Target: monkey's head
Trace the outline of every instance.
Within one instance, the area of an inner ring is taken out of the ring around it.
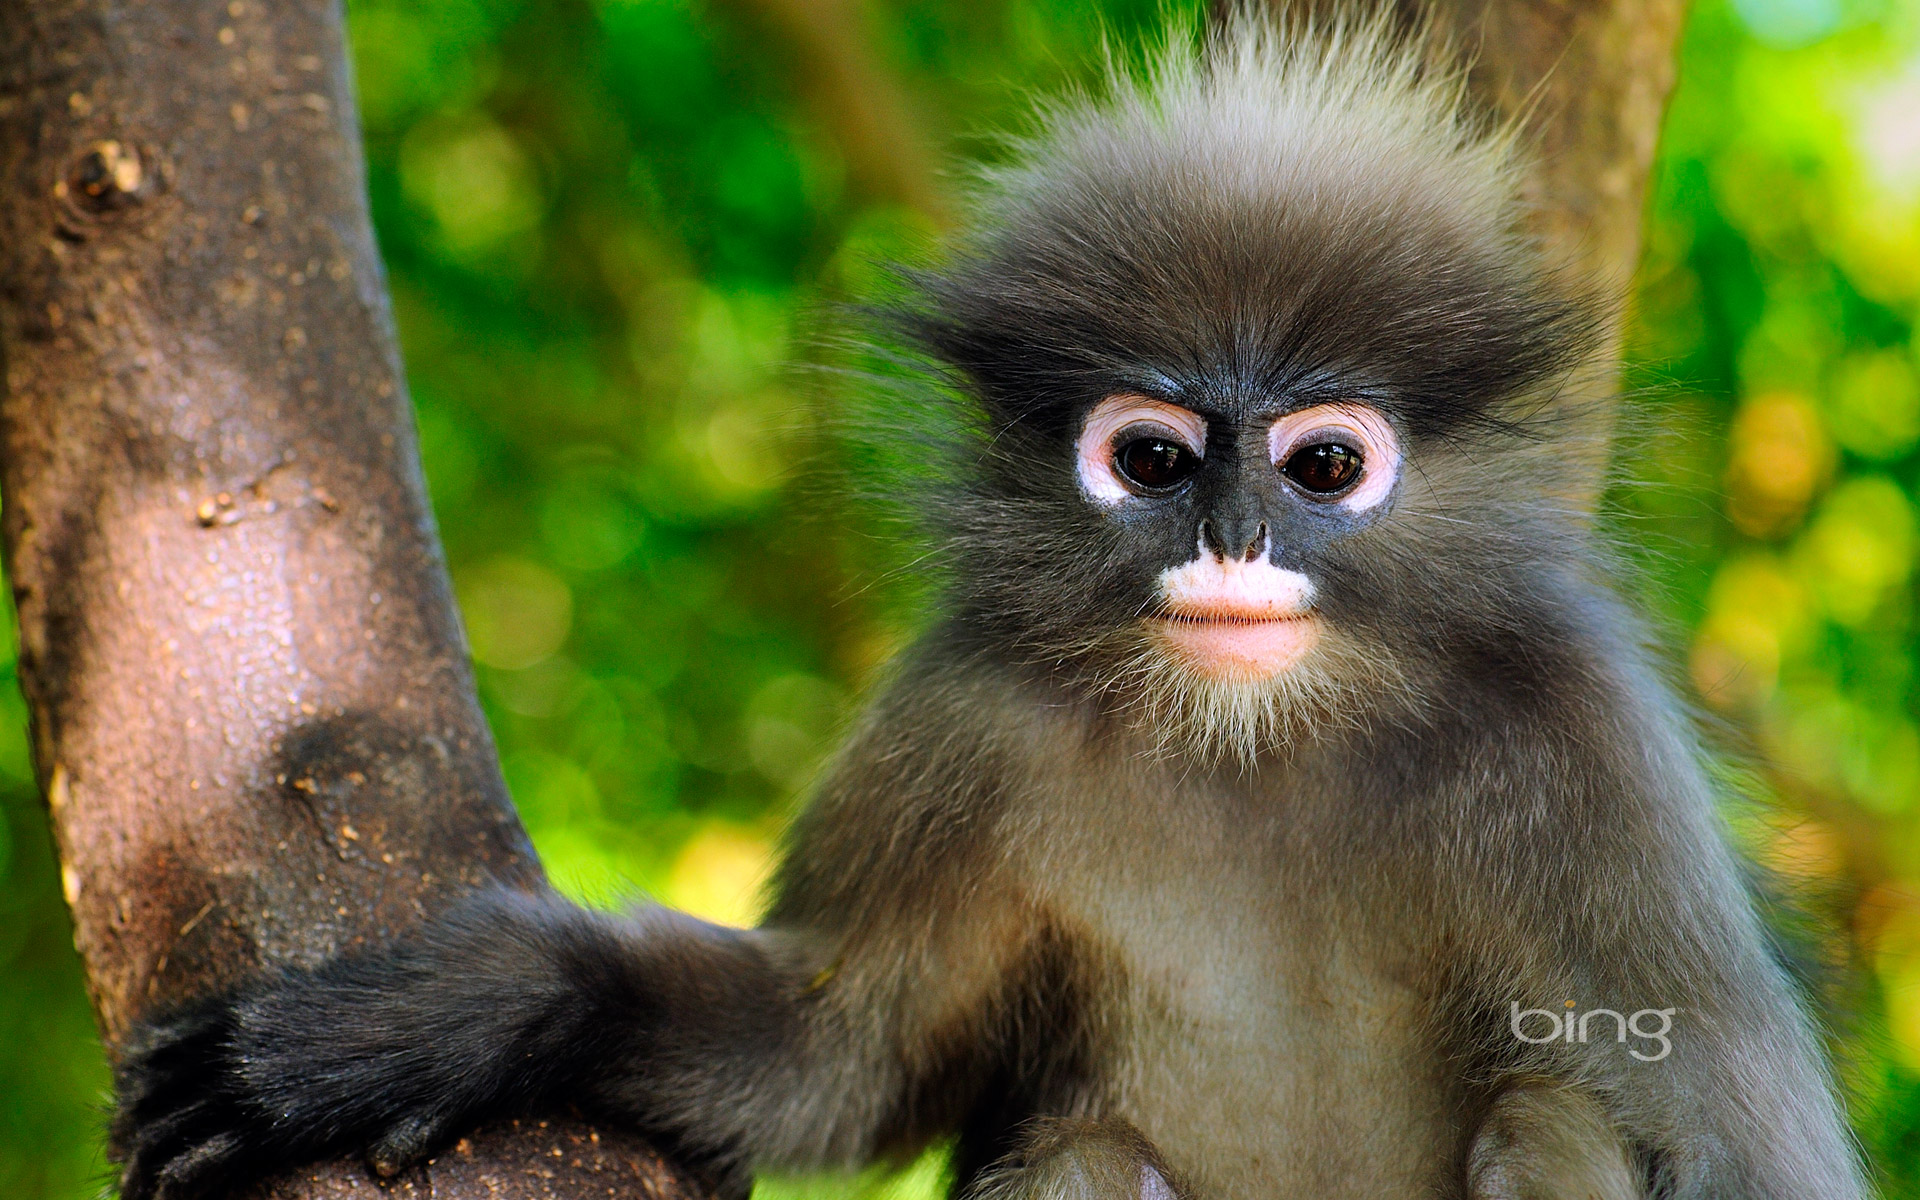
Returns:
[[[925,275],[905,327],[927,354],[948,368],[984,430],[942,515],[956,551],[959,619],[983,646],[1116,698],[1169,747],[1246,757],[1382,702],[1418,703],[1416,679],[1498,647],[1499,630],[1578,556],[1560,552],[1583,537],[1567,518],[1566,393],[1604,321],[1524,233],[1513,136],[1475,120],[1454,77],[1432,73],[1406,42],[1377,27],[1297,36],[1237,29],[1201,51],[1169,51],[1144,81],[1117,80],[1108,100],[1054,110],[1014,165],[991,173],[980,217],[947,267]]]

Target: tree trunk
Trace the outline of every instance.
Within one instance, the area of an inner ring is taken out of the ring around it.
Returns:
[[[363,167],[337,3],[320,0],[0,0],[0,443],[5,545],[19,612],[21,673],[32,715],[35,753],[96,1014],[110,1053],[134,1020],[278,964],[307,964],[395,934],[483,882],[543,889],[544,876],[509,802],[480,710],[423,486],[385,288],[364,199]],[[627,1194],[685,1198],[705,1193],[635,1139],[560,1121],[494,1127],[467,1140],[407,1186],[440,1197],[606,1197],[611,1183]],[[375,1194],[358,1164],[338,1164],[275,1184],[279,1197]]]
[[[1647,190],[1667,101],[1675,79],[1676,52],[1686,7],[1683,0],[1575,0],[1563,3],[1442,0],[1434,8],[1457,53],[1468,59],[1470,86],[1494,111],[1505,117],[1523,116],[1537,169],[1530,183],[1539,232],[1585,269],[1597,271],[1624,299],[1638,264]]]

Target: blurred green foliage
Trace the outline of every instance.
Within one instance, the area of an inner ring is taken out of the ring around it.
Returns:
[[[918,573],[871,515],[843,498],[860,462],[828,433],[837,401],[790,369],[812,358],[818,306],[860,292],[874,258],[925,244],[958,180],[926,166],[994,153],[989,131],[1020,124],[1031,92],[1095,78],[1106,41],[1131,46],[1160,19],[1154,0],[1110,0],[1100,22],[1068,0],[883,0],[792,6],[733,0],[353,0],[351,18],[374,201],[418,409],[425,465],[507,774],[528,825],[561,887],[596,903],[646,890],[719,918],[748,921],[773,834],[871,674],[913,627]],[[1647,397],[1627,425],[1608,517],[1645,571],[1645,591],[1705,707],[1766,760],[1770,804],[1739,819],[1756,853],[1804,891],[1824,929],[1849,1013],[1836,1044],[1861,1133],[1893,1197],[1920,1196],[1920,640],[1913,625],[1920,398],[1913,330],[1920,303],[1920,0],[1702,0],[1691,24],[1650,222],[1629,379]],[[22,704],[0,680],[0,1197],[72,1200],[102,1187],[98,1135],[105,1083],[25,753]],[[938,1171],[930,1162],[891,1195],[928,1195]],[[808,7],[815,26],[792,27],[788,7]]]

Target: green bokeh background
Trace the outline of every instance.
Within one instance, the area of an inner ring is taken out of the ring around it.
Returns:
[[[995,153],[991,132],[1023,121],[1030,92],[1095,79],[1104,39],[1129,47],[1160,21],[1154,0],[937,0],[793,4],[756,0],[354,0],[351,19],[375,206],[419,414],[425,464],[510,784],[560,886],[596,904],[648,891],[716,917],[747,921],[772,836],[873,670],[911,632],[922,570],[874,514],[841,498],[856,461],[824,433],[846,400],[791,365],[814,359],[819,307],[862,291],[875,258],[925,245],[967,160]],[[1914,623],[1920,386],[1913,333],[1920,302],[1920,0],[1701,0],[1693,16],[1659,172],[1631,346],[1637,403],[1607,517],[1636,557],[1677,667],[1728,745],[1755,755],[1764,803],[1732,814],[1741,833],[1814,913],[1814,953],[1834,966],[1835,1046],[1859,1132],[1891,1197],[1920,1197],[1920,647]],[[9,680],[0,685],[0,1198],[70,1200],[103,1191],[99,1135],[106,1085],[26,756],[23,707]],[[924,1162],[905,1183],[861,1185],[905,1196],[929,1193],[938,1165]]]

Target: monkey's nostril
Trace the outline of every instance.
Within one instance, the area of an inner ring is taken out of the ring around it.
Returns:
[[[1261,521],[1256,531],[1244,554],[1244,561],[1253,562],[1261,555],[1267,545],[1268,531],[1266,521]]]
[[[1217,532],[1210,518],[1202,518],[1199,529],[1199,539],[1202,548],[1213,555],[1216,560],[1225,563],[1227,556],[1227,551],[1224,540]]]

